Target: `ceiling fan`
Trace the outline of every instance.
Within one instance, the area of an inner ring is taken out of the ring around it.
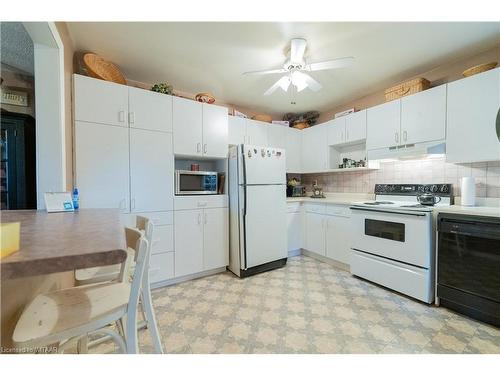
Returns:
[[[282,77],[267,90],[263,95],[269,95],[279,88],[286,92],[291,85],[299,92],[308,87],[315,92],[320,90],[322,86],[320,83],[304,72],[309,72],[342,68],[350,65],[354,62],[354,57],[346,57],[313,63],[306,63],[304,56],[306,49],[307,41],[302,38],[295,38],[291,40],[290,56],[283,65],[283,68],[257,71],[244,72],[243,75],[256,75],[279,74],[287,74]]]

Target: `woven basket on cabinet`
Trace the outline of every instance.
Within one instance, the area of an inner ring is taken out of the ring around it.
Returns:
[[[424,78],[417,78],[412,80],[404,82],[389,88],[385,90],[385,96],[386,102],[397,99],[401,98],[401,97],[417,93],[425,90],[430,87],[430,82]]]

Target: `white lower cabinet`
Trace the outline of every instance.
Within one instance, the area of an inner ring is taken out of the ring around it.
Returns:
[[[229,237],[228,218],[228,210],[225,208],[212,208],[210,209],[204,209],[203,216],[204,235],[203,236],[203,270],[209,270],[222,267],[224,267],[229,264],[229,260],[228,241]]]
[[[326,241],[326,256],[331,259],[347,264],[349,264],[350,250],[350,221],[349,217],[337,216],[327,216]]]
[[[229,252],[228,247],[228,212],[227,207],[222,207],[218,208],[192,209],[175,211],[174,216],[175,266],[175,277],[185,276],[201,272],[226,266],[228,263]]]
[[[302,242],[302,214],[299,212],[288,212],[287,215],[287,232],[288,244],[287,248],[289,252],[301,249],[303,247]]]
[[[325,248],[325,223],[326,217],[325,215],[311,212],[306,212],[305,216],[306,226],[306,250],[310,251],[317,254],[324,256],[326,255]]]
[[[174,212],[174,221],[175,261],[175,276],[178,277],[197,273],[203,271],[203,209],[197,210],[186,210]]]
[[[166,252],[168,253],[152,254],[150,260],[150,270],[149,268],[150,276],[150,283],[152,284],[164,281],[170,279],[174,277],[174,259],[175,255],[174,252]]]

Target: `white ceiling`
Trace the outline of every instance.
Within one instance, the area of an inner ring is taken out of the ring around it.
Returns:
[[[338,23],[218,23],[214,22],[184,23],[173,22],[155,23],[130,22],[98,23],[67,23],[76,50],[92,51],[117,64],[128,79],[149,83],[168,81],[178,90],[193,93],[209,91],[221,101],[274,114],[297,111],[330,109],[345,102],[385,88],[402,79],[427,71],[444,63],[481,52],[500,43],[500,23]],[[303,37],[309,42],[305,60],[313,62],[354,55],[356,61],[353,66],[337,70],[312,72],[311,75],[323,85],[323,89],[316,93],[306,89],[296,96],[296,105],[290,104],[290,97],[280,89],[270,96],[262,95],[281,75],[242,76],[242,72],[282,67],[290,38]]]

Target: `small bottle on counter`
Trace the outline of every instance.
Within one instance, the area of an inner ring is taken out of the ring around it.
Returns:
[[[73,205],[75,210],[78,210],[79,208],[79,193],[78,188],[75,187],[73,190],[72,197]]]

